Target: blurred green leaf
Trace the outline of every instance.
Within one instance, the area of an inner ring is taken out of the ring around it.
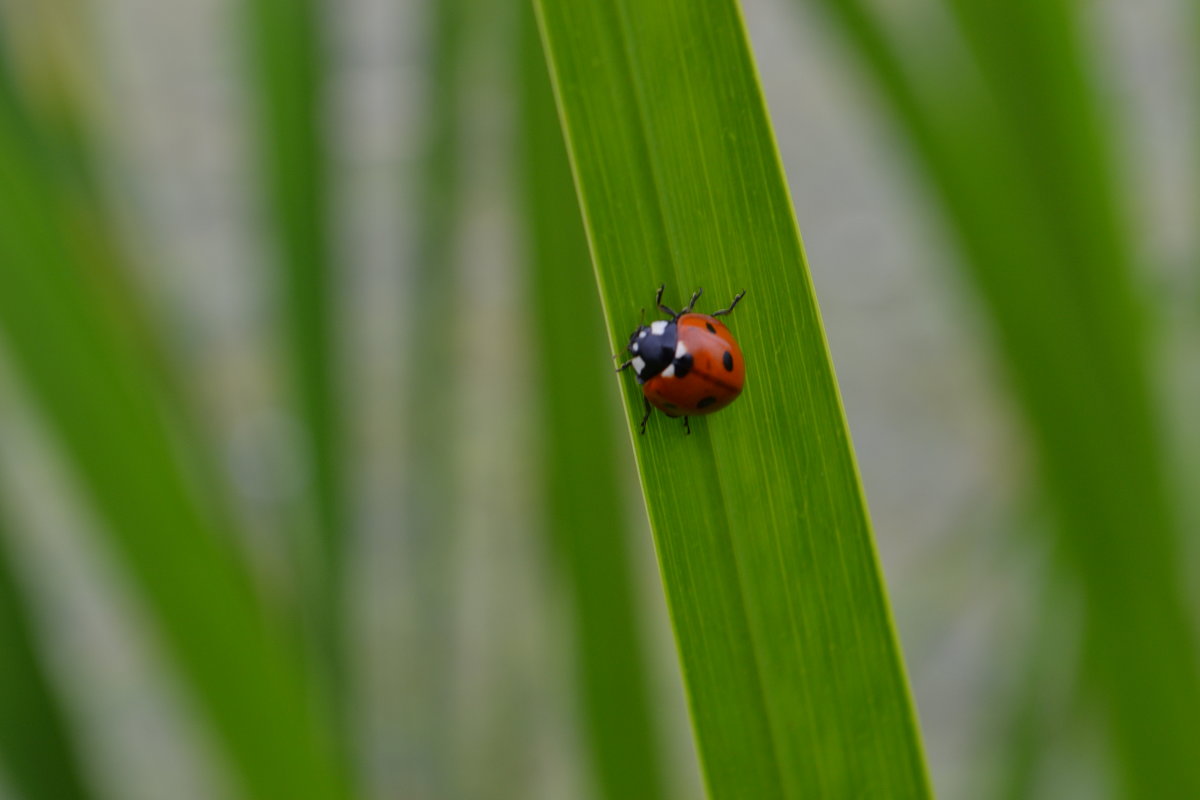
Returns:
[[[1079,616],[1078,591],[1065,580],[1060,557],[1050,555],[1047,573],[1039,579],[1044,584],[1036,589],[1037,614],[1029,623],[1025,645],[1016,651],[1015,680],[1006,696],[997,696],[994,711],[997,723],[995,749],[999,756],[1000,770],[994,796],[999,800],[1026,800],[1039,796],[1039,782],[1046,773],[1046,764],[1055,757],[1055,747],[1065,741],[1076,744],[1079,737],[1064,735],[1069,722],[1079,725],[1079,719],[1068,720],[1071,711],[1078,711],[1088,682],[1080,667],[1083,645],[1076,620]]]
[[[543,480],[548,502],[547,525],[574,607],[577,680],[596,774],[605,798],[659,798],[664,796],[658,727],[648,698],[646,654],[639,638],[634,579],[628,548],[630,513],[622,501],[622,471],[634,468],[616,424],[617,390],[604,369],[607,345],[583,228],[533,15],[526,6],[519,51],[522,98],[519,160],[525,185],[525,219],[527,224],[542,408],[539,427],[544,437]]]
[[[440,0],[429,5],[425,22],[424,97],[419,162],[411,188],[416,211],[411,254],[412,270],[401,313],[409,376],[400,403],[405,425],[402,526],[405,560],[399,580],[405,588],[406,607],[396,610],[411,620],[411,635],[405,643],[404,678],[414,689],[403,696],[401,726],[409,770],[404,783],[431,796],[452,796],[465,790],[452,755],[454,736],[445,709],[452,703],[454,647],[446,631],[453,625],[454,598],[459,589],[453,553],[461,543],[456,515],[464,503],[455,456],[455,429],[449,425],[448,404],[459,389],[458,366],[461,362],[458,340],[444,332],[457,330],[462,302],[458,295],[461,272],[455,247],[463,231],[465,180],[463,173],[469,85],[466,67],[472,53],[468,43],[472,23],[488,19],[477,0]]]
[[[256,85],[255,105],[259,112],[259,152],[279,250],[278,260],[294,383],[312,476],[313,509],[316,515],[316,542],[300,540],[296,542],[316,661],[331,692],[330,700],[344,716],[346,669],[344,572],[346,524],[342,480],[342,422],[334,363],[336,357],[335,316],[337,284],[331,258],[327,155],[323,133],[325,125],[322,87],[327,79],[320,35],[325,4],[317,0],[254,0],[247,4]]]
[[[538,0],[539,18],[614,350],[623,347],[660,281],[667,285],[666,301],[679,305],[697,286],[706,289],[700,308],[723,308],[741,287],[749,292],[729,321],[747,356],[747,389],[737,404],[715,416],[694,419],[690,438],[679,423],[656,415],[645,436],[633,436],[709,792],[713,797],[926,797],[929,791],[920,742],[884,592],[847,429],[804,256],[739,13],[734,3]],[[641,395],[630,376],[620,376],[630,423],[641,417]]]
[[[1099,677],[1129,797],[1200,796],[1200,766],[1191,745],[1200,739],[1200,682],[1191,616],[1180,586],[1178,521],[1169,493],[1160,428],[1148,373],[1147,345],[1126,223],[1117,212],[1118,187],[1094,98],[1094,79],[1086,70],[1076,5],[1065,0],[947,3],[957,25],[924,27],[923,39],[904,38],[857,0],[820,0],[843,27],[928,174],[967,256],[965,264],[991,314],[1016,392],[1025,409],[1059,515],[1066,559],[1082,580],[1093,670]]]
[[[0,769],[9,784],[27,800],[72,800],[92,797],[84,780],[80,762],[49,675],[43,667],[34,638],[29,610],[21,595],[14,569],[9,558],[5,515],[0,507]]]
[[[189,463],[184,462],[154,375],[120,315],[124,304],[111,298],[119,286],[110,279],[122,271],[107,248],[95,246],[94,225],[102,216],[55,163],[53,151],[39,144],[34,126],[21,122],[20,105],[8,84],[0,87],[0,324],[13,362],[106,525],[100,526],[126,565],[162,635],[167,649],[197,696],[199,707],[212,723],[251,797],[264,798],[337,798],[345,795],[342,777],[314,711],[293,650],[270,625],[231,537],[197,501]]]

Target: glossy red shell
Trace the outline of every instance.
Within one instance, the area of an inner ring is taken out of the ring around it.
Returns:
[[[693,357],[692,367],[683,377],[660,374],[650,379],[642,386],[644,394],[652,405],[671,417],[706,415],[722,409],[738,397],[744,387],[745,365],[741,350],[729,329],[716,318],[703,314],[689,313],[677,318],[678,340]]]

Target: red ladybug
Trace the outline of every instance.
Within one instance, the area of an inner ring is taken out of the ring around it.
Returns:
[[[689,416],[710,414],[727,406],[741,394],[744,385],[745,367],[741,351],[729,329],[716,318],[730,313],[745,294],[744,290],[736,295],[729,307],[709,315],[691,312],[702,291],[695,292],[686,308],[677,313],[661,303],[664,287],[660,285],[654,302],[660,310],[672,318],[637,327],[630,337],[628,351],[633,356],[618,367],[617,372],[633,367],[644,395],[645,411],[639,428],[644,435],[652,405],[670,417],[683,417],[686,432],[690,434]]]

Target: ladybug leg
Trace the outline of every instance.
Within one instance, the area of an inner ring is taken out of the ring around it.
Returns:
[[[643,397],[644,405],[644,414],[640,423],[640,432],[643,436],[645,434],[647,422],[652,412],[652,407],[647,398]]]
[[[714,312],[710,316],[717,317],[728,314],[733,311],[737,304],[744,296],[746,292],[743,290],[736,295],[728,308]]]
[[[691,431],[690,427],[689,418],[684,415],[683,420],[685,431],[685,435],[691,435]]]
[[[665,284],[659,287],[656,294],[655,302],[658,308],[673,319],[676,319],[679,315],[673,310],[662,303],[661,301],[665,286]]]
[[[694,292],[687,306],[680,313],[680,315],[692,312],[695,304],[701,295],[703,290],[699,289]]]
[[[616,368],[615,372],[620,372],[625,370],[631,366],[633,361],[634,360],[630,359],[622,363]],[[613,358],[619,357],[619,354]]]

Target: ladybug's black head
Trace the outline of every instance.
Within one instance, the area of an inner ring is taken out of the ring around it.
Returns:
[[[628,349],[633,357],[632,362],[640,384],[659,374],[674,361],[677,341],[677,325],[674,321],[660,320],[652,323],[648,326],[640,326],[631,334]]]

